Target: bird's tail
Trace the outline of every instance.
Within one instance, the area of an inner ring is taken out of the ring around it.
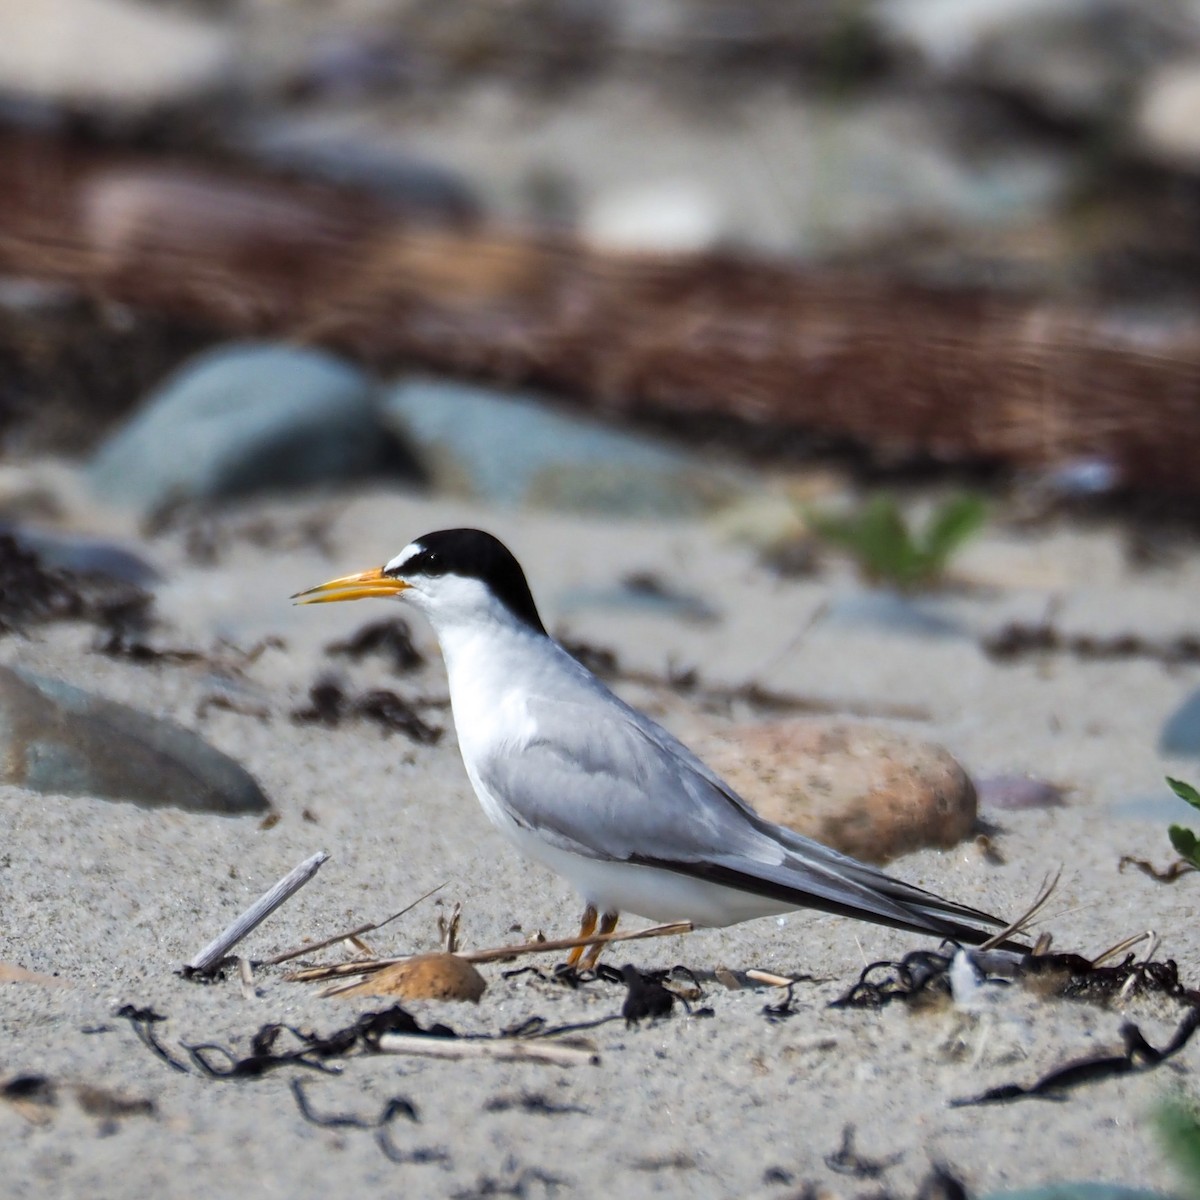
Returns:
[[[698,863],[654,864],[699,877],[713,883],[762,896],[798,908],[809,908],[913,932],[928,934],[970,946],[992,941],[1010,922],[894,878],[884,872],[789,831],[772,829],[774,840],[782,842],[788,854],[782,864],[757,863],[748,871],[745,857],[714,858]],[[999,945],[1012,951],[1029,951],[1028,946],[1007,936]]]

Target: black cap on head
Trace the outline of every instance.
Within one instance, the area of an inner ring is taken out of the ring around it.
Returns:
[[[519,619],[540,633],[546,634],[522,568],[512,554],[494,535],[477,529],[461,528],[428,533],[414,540],[416,551],[394,570],[385,570],[385,574],[407,578],[453,575],[480,580]]]

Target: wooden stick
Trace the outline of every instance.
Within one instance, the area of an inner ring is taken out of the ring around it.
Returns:
[[[211,974],[229,954],[231,950],[264,920],[311,879],[330,856],[326,851],[319,851],[297,866],[263,895],[214,940],[184,965],[184,973],[190,975]]]
[[[312,953],[344,940],[352,940],[365,933],[380,929],[402,916],[446,886],[445,881],[430,890],[399,911],[379,922],[363,924],[345,932],[337,934],[318,942],[310,943],[267,959],[260,960],[261,965],[277,965],[305,954]]]
[[[367,975],[407,960],[411,955],[398,958],[380,959],[353,959],[334,964],[323,964],[296,970],[284,976],[286,982],[315,982],[351,975]]]
[[[461,952],[459,957],[473,963],[494,961],[525,954],[544,952],[553,952],[608,943],[678,935],[691,932],[694,927],[691,922],[683,921],[659,925],[640,930],[596,935],[585,938],[575,938],[529,943],[472,952]]]
[[[540,1062],[563,1066],[584,1065],[599,1065],[600,1059],[596,1047],[589,1045],[536,1042],[508,1038],[490,1039],[440,1038],[423,1035],[388,1033],[379,1037],[378,1048],[382,1052],[448,1059],[487,1059],[510,1062]]]
[[[236,961],[238,969],[242,998],[249,1000],[258,998],[251,961],[243,957],[237,957]]]
[[[540,952],[554,952],[603,943],[637,940],[690,933],[694,927],[690,922],[675,922],[641,930],[551,941],[532,942],[471,952],[460,952],[457,957],[472,963],[495,961]],[[312,967],[294,972],[284,978],[291,982],[313,982],[348,975],[367,975],[405,961],[413,955],[385,959],[358,959],[336,964]]]
[[[1153,931],[1147,930],[1124,939],[1095,957],[1091,962],[1093,968],[1098,967],[1104,962],[1114,957],[1121,955],[1144,940],[1151,938],[1157,938]]]
[[[797,981],[792,978],[757,969],[750,969],[745,972],[746,978],[753,981],[777,987],[790,987]]]

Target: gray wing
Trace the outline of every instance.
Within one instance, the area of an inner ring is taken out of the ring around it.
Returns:
[[[516,821],[559,848],[579,855],[658,867],[794,904],[970,942],[984,941],[990,934],[976,926],[1002,926],[1004,921],[902,882],[819,843],[761,819],[713,772],[661,727],[615,698],[602,709],[568,700],[531,698],[527,703],[538,733],[522,744],[485,757],[477,766],[480,780]]]

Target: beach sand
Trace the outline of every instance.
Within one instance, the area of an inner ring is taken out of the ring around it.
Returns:
[[[1017,915],[1061,869],[1044,921],[1057,949],[1095,954],[1130,934],[1153,928],[1187,984],[1200,982],[1195,876],[1167,887],[1117,864],[1123,854],[1168,863],[1166,774],[1200,778],[1194,763],[1161,760],[1154,747],[1163,721],[1200,679],[1200,670],[1141,659],[1087,662],[1065,654],[1001,665],[983,655],[975,635],[1042,614],[1051,595],[1064,597],[1057,622],[1066,631],[1167,637],[1197,627],[1200,552],[1148,573],[1127,567],[1113,528],[990,531],[964,555],[963,569],[1021,579],[1023,585],[940,600],[965,635],[923,638],[836,618],[838,600],[859,587],[837,563],[808,580],[782,581],[702,523],[624,523],[488,510],[381,490],[249,503],[215,519],[216,562],[190,563],[182,530],[147,544],[169,579],[159,590],[157,645],[205,649],[208,662],[139,664],[95,654],[93,627],[55,623],[0,642],[0,657],[180,721],[238,760],[257,777],[281,815],[276,825],[0,788],[0,960],[56,976],[62,985],[0,984],[0,1077],[40,1074],[60,1083],[61,1102],[41,1124],[0,1103],[5,1196],[29,1197],[621,1195],[786,1196],[810,1182],[848,1197],[880,1188],[911,1195],[934,1163],[945,1164],[977,1194],[1074,1178],[1172,1189],[1177,1182],[1154,1135],[1153,1113],[1168,1095],[1194,1089],[1194,1046],[1160,1069],[1091,1085],[1060,1101],[959,1108],[949,1102],[1010,1081],[1028,1083],[1069,1059],[1119,1048],[1121,1023],[1133,1019],[1155,1046],[1167,1042],[1183,1011],[1167,999],[1135,996],[1115,1007],[1047,999],[1013,987],[978,1015],[951,1008],[830,1009],[868,962],[934,946],[932,940],[810,913],[610,949],[606,961],[656,968],[686,963],[702,980],[708,1010],[627,1028],[619,1019],[588,1031],[601,1062],[571,1067],[370,1056],[345,1058],[336,1077],[294,1067],[235,1082],[172,1070],[140,1044],[119,1006],[153,1007],[164,1044],[217,1042],[248,1054],[251,1034],[269,1021],[328,1032],[389,1001],[320,999],[317,987],[285,981],[286,967],[262,968],[249,998],[234,975],[208,986],[180,978],[176,970],[280,875],[319,848],[332,856],[316,878],[241,946],[255,959],[391,914],[441,883],[440,893],[368,940],[380,954],[435,949],[438,914],[461,902],[464,949],[574,933],[579,905],[565,883],[521,859],[486,823],[461,767],[448,709],[422,710],[446,728],[439,745],[422,747],[370,724],[300,725],[289,719],[318,675],[336,670],[353,693],[375,686],[444,699],[446,685],[431,630],[412,618],[428,667],[398,679],[382,659],[330,659],[324,646],[398,610],[376,602],[302,610],[287,601],[297,589],[383,561],[425,530],[471,523],[497,532],[523,561],[549,628],[614,650],[632,670],[695,666],[706,684],[758,683],[839,708],[910,705],[928,718],[891,724],[946,745],[975,776],[1025,772],[1071,787],[1064,808],[986,813],[999,863],[974,844],[906,856],[890,868],[905,879],[996,913]],[[503,975],[534,960],[482,967],[490,987],[478,1006],[411,1003],[418,1020],[491,1034],[538,1016],[553,1026],[620,1014],[624,990],[603,981],[573,990],[531,974]],[[567,606],[569,596],[647,569],[716,607],[720,620],[695,624],[629,610]],[[390,1126],[396,1149],[440,1151],[430,1162],[391,1163],[364,1129],[316,1127],[302,1119],[289,1085],[300,1074],[318,1111],[375,1118],[391,1096],[409,1097],[421,1121]],[[707,712],[695,694],[617,684],[686,740],[762,712]],[[728,990],[711,976],[717,966],[802,974],[789,1018],[768,1020],[779,989]],[[65,1089],[90,1084],[153,1103],[154,1113],[106,1120],[84,1112]],[[851,1123],[859,1153],[884,1163],[879,1179],[846,1177],[827,1164]],[[269,635],[285,641],[234,672],[239,655]],[[833,601],[834,615],[788,646],[820,604]],[[305,534],[314,520],[326,523],[326,553]],[[244,711],[205,704],[215,694]]]

